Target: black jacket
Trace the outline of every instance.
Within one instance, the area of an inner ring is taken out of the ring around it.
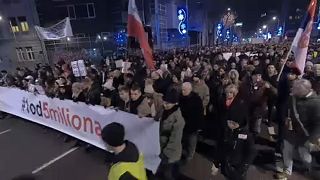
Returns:
[[[94,82],[91,86],[89,90],[87,91],[86,96],[86,102],[87,104],[96,105],[100,105],[101,99],[101,87],[99,83],[98,82]]]
[[[192,93],[188,96],[180,96],[179,104],[182,115],[185,120],[186,125],[185,123],[184,133],[190,134],[195,132],[200,129],[200,125],[201,125],[204,118],[204,111],[201,98],[195,93],[194,92],[190,92]]]

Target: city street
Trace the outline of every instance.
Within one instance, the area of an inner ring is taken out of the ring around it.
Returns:
[[[21,119],[16,117],[10,117],[0,121],[0,180],[9,180],[17,175],[34,173],[40,180],[104,180],[107,176],[107,165],[104,164],[104,152],[100,150],[95,150],[88,154],[83,147],[73,147],[74,142],[66,143],[63,142],[64,135],[53,130],[44,128],[36,124]],[[224,179],[221,175],[215,176],[210,175],[211,164],[208,159],[214,150],[206,144],[199,143],[198,148],[198,153],[193,160],[189,164],[182,168],[183,177],[180,179],[211,180],[220,180]],[[273,179],[272,166],[272,154],[271,149],[265,146],[259,146],[260,152],[256,162],[259,166],[251,166],[248,176],[248,180],[266,180]],[[298,174],[294,174],[291,179],[301,180],[308,179]]]

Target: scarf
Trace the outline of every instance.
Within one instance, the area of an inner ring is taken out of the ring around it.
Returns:
[[[162,116],[161,120],[162,118],[162,120],[166,120],[169,116],[177,110],[178,110],[179,106],[177,105],[175,105],[175,106],[168,110],[164,110]]]

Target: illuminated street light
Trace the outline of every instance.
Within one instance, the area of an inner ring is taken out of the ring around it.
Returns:
[[[107,37],[103,37],[103,40],[107,40]]]
[[[267,27],[267,25],[263,25],[263,29],[266,29]]]
[[[3,18],[1,17],[3,16],[0,16],[0,20],[1,22]]]
[[[67,36],[67,41],[71,41],[72,40],[68,37]]]
[[[226,10],[231,11],[231,8],[229,8]]]
[[[99,35],[96,37],[99,39],[101,39],[101,36]]]
[[[276,16],[275,16],[271,19],[275,21],[277,18]]]

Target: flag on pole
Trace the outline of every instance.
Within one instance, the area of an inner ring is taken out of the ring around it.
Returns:
[[[297,32],[292,44],[291,48],[294,55],[295,60],[294,61],[293,68],[295,68],[301,73],[299,74],[303,74],[305,66],[310,38],[310,37],[312,30],[315,13],[316,8],[317,4],[317,0],[311,0],[310,4],[309,5],[308,10],[302,23],[300,27]]]
[[[147,36],[146,36],[144,28],[141,20],[139,16],[137,7],[136,6],[135,0],[129,0],[128,7],[128,22],[127,26],[128,32],[128,36],[134,37],[137,38],[140,44],[140,47],[142,51],[146,64],[149,69],[155,69],[154,65],[153,58],[152,50],[148,42]]]

